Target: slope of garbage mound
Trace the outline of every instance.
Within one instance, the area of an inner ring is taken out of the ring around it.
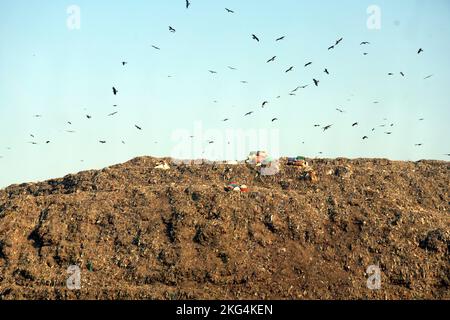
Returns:
[[[279,174],[269,176],[261,176],[258,168],[250,164],[240,163],[236,165],[219,163],[189,164],[174,163],[167,159],[144,157],[97,171],[88,171],[44,182],[14,185],[0,191],[0,299],[278,299],[450,299],[450,223],[449,206],[450,163],[437,161],[398,162],[381,159],[308,159],[316,179],[307,179],[302,168],[287,165],[287,159],[281,159]],[[381,282],[378,290],[368,289],[366,269],[372,265],[380,267]],[[81,289],[67,287],[69,266],[76,266],[80,269]],[[230,183],[247,186],[244,191],[226,191]],[[156,168],[164,159],[167,164]]]

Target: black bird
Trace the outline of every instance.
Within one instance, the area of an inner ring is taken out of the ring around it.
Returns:
[[[424,121],[424,118],[420,118],[419,121]]]
[[[30,137],[34,138],[36,137],[32,134],[30,134]]]
[[[217,74],[217,72],[213,70],[209,70],[210,73],[213,74]]]
[[[352,124],[352,127],[358,126],[358,124],[360,123],[356,122]]]
[[[391,132],[385,132],[385,134],[390,135],[393,133]]]
[[[46,141],[46,144],[49,144],[50,142],[51,141]]]
[[[277,56],[274,56],[268,60],[267,59],[267,63],[275,61],[276,57]]]
[[[426,80],[434,76],[432,75],[430,75],[424,78],[424,80]]]
[[[299,90],[300,88],[300,86],[297,87],[293,90],[290,92],[293,93]]]
[[[259,42],[260,41],[258,37],[254,34],[252,34],[252,39],[253,39]]]
[[[34,115],[35,118],[41,118],[43,116],[41,115]]]
[[[157,50],[161,50],[160,47],[158,47],[154,45],[152,45],[153,48]]]
[[[276,41],[280,41],[286,38],[284,37],[286,36],[283,36],[278,38],[277,37]]]
[[[389,76],[393,76],[395,74],[391,73],[388,73]]]
[[[249,82],[247,81],[243,80],[245,81],[241,81],[241,83],[246,84]]]
[[[425,51],[421,48],[420,48],[417,53],[418,54],[422,53],[423,52]]]
[[[375,128],[372,128],[372,132],[375,131]]]
[[[114,86],[112,89],[113,90],[113,94],[116,95],[117,95],[118,91]]]
[[[315,123],[314,127],[320,127],[322,125],[316,124]]]
[[[37,143],[35,142],[28,142],[28,143],[33,145],[37,145]]]
[[[417,147],[423,146],[423,144],[421,143],[417,144],[414,145]]]
[[[315,79],[313,79],[315,85],[317,88],[320,81]]]
[[[169,26],[169,31],[173,33],[177,32],[176,31],[173,27]]]
[[[305,64],[304,67],[306,67],[312,64],[312,62],[309,62]]]
[[[328,50],[334,49],[336,47],[333,45],[329,47],[328,46]]]
[[[325,131],[331,128],[333,125],[328,125],[324,127],[323,126],[323,131]]]
[[[266,107],[264,106],[268,104],[268,101],[264,101],[262,104],[262,108]]]
[[[124,66],[129,62],[123,61],[122,64]]]
[[[208,144],[214,144],[214,141],[208,141]]]
[[[366,53],[363,53],[364,56],[368,55],[368,53],[364,52]]]
[[[223,122],[230,121],[228,120],[230,119],[226,118],[222,120]]]
[[[368,139],[368,136],[365,136],[361,139],[365,140]]]
[[[362,41],[360,45],[366,45],[371,44],[369,42],[365,41],[363,43]]]
[[[70,125],[72,125],[72,123],[70,121],[66,122]]]
[[[234,13],[234,11],[230,9],[226,8],[224,9],[229,13]]]
[[[335,44],[336,45],[337,45],[344,39],[342,38],[341,38],[337,40]]]
[[[231,70],[237,70],[235,67],[229,66],[227,67]]]
[[[134,126],[139,130],[142,130],[142,128],[137,125]]]
[[[186,9],[188,9],[190,5],[191,4],[189,0],[186,0]]]
[[[119,112],[114,112],[109,114],[107,115],[109,116],[113,116]]]
[[[100,141],[99,142],[99,143],[104,144],[106,144],[106,141],[102,140]]]
[[[92,117],[93,116],[87,115],[86,114],[87,119],[91,119]]]
[[[325,68],[324,72],[329,75],[329,70],[328,72],[327,68]]]
[[[292,66],[288,68],[285,72],[286,73],[287,73],[293,70],[294,67]]]
[[[243,116],[248,116],[254,113],[253,111],[247,113]]]
[[[337,111],[341,113],[345,113],[345,111],[339,108],[336,108]]]
[[[278,120],[278,118],[273,118],[271,122],[279,121]]]
[[[405,76],[403,72],[400,72],[400,74],[403,78]]]

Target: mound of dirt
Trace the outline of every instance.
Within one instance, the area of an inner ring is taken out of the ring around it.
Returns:
[[[308,160],[318,180],[306,179],[302,169],[286,165],[286,159],[281,160],[281,172],[273,176],[261,176],[256,168],[248,164],[176,164],[165,158],[171,169],[154,169],[161,159],[143,157],[98,171],[88,171],[44,182],[15,185],[0,191],[0,299],[297,299],[450,299],[450,266],[449,163],[436,161],[396,162],[383,159],[362,159]],[[81,279],[81,290],[67,289],[68,266],[79,266]],[[379,290],[369,290],[367,268],[372,265],[379,266],[381,273],[381,286]],[[225,187],[231,183],[246,184],[248,192],[226,191]]]

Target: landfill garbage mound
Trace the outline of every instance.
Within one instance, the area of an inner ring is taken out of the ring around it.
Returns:
[[[314,172],[312,180],[301,166],[288,165],[288,159],[281,159],[278,174],[263,176],[257,167],[249,163],[182,163],[148,157],[142,157],[98,171],[87,171],[44,182],[14,185],[0,191],[0,299],[450,299],[450,266],[449,163],[441,161],[400,162],[381,159],[306,159]],[[368,273],[371,265],[379,268],[378,287],[370,287],[374,274]]]

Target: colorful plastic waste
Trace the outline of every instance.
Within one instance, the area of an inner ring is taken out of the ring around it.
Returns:
[[[246,185],[240,185],[234,182],[231,183],[225,187],[225,190],[228,191],[244,192],[248,192],[249,189],[248,188]]]

